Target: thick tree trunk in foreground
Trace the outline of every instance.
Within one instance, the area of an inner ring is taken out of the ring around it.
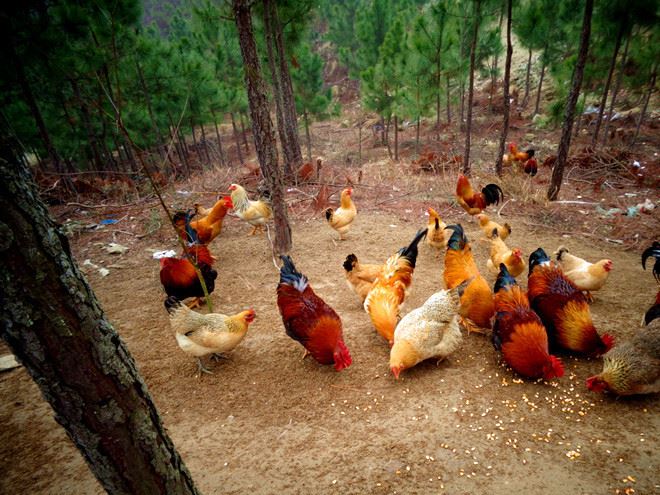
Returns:
[[[475,6],[475,23],[470,52],[469,92],[468,93],[466,130],[464,158],[463,161],[463,174],[469,176],[471,172],[470,156],[471,136],[472,115],[474,90],[474,74],[476,62],[476,51],[478,32],[480,21],[481,0],[477,0]]]
[[[264,178],[268,181],[268,185],[270,189],[275,225],[275,249],[278,254],[284,254],[289,252],[292,246],[291,229],[288,221],[287,208],[284,199],[284,187],[278,161],[274,130],[270,117],[268,102],[261,74],[260,64],[253,32],[250,8],[247,0],[234,0],[232,5],[239,36],[239,42],[244,65],[244,72],[255,144],[258,157]]]
[[[551,183],[547,192],[547,196],[550,201],[555,201],[558,197],[562,182],[564,169],[568,156],[571,138],[572,125],[574,120],[577,101],[580,93],[589,46],[591,26],[591,22],[594,0],[586,0],[584,15],[577,61],[573,76],[571,90],[567,100],[561,138],[558,149],[557,155],[557,159],[553,168]]]
[[[92,471],[109,494],[197,494],[193,482],[162,424],[155,406],[130,354],[117,333],[106,319],[95,295],[80,272],[71,254],[67,239],[50,217],[45,205],[38,197],[28,170],[6,153],[8,147],[2,142],[0,152],[0,309],[1,318],[0,334],[35,381],[55,412],[55,417],[82,453]]]
[[[502,133],[501,134],[498,154],[496,162],[496,172],[498,176],[502,176],[503,160],[504,150],[509,128],[510,110],[510,81],[511,63],[513,48],[511,38],[511,26],[512,0],[507,0],[507,48],[505,64],[505,70],[503,88],[504,112]]]

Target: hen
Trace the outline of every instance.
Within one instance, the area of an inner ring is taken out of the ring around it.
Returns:
[[[460,314],[463,326],[470,332],[486,333],[486,329],[490,329],[490,320],[494,313],[493,292],[484,278],[479,272],[473,257],[471,247],[461,225],[450,225],[446,228],[453,231],[448,244],[448,248],[445,259],[444,281],[447,289],[452,289],[460,286]]]
[[[194,245],[187,248],[187,252],[180,258],[160,258],[160,279],[167,295],[182,300],[192,297],[196,298],[191,304],[192,308],[200,305],[205,294],[191,259],[195,261],[201,273],[207,289],[208,295],[212,293],[215,287],[215,280],[218,274],[212,267],[214,260],[206,246]]]
[[[380,274],[382,269],[382,265],[376,264],[365,264],[359,263],[357,256],[353,254],[349,254],[343,264],[346,279],[349,286],[360,298],[363,303],[375,280]]]
[[[253,229],[249,235],[257,234],[257,230],[263,231],[268,221],[272,216],[272,210],[270,204],[266,201],[261,199],[255,201],[249,199],[244,188],[237,184],[231,184],[229,189],[231,192],[231,201],[233,204],[233,208],[238,217],[252,225]]]
[[[451,234],[449,231],[445,230],[446,225],[442,220],[439,215],[434,209],[429,207],[427,211],[429,216],[428,229],[426,240],[427,244],[432,247],[438,249],[444,249]]]
[[[414,238],[408,246],[401,249],[389,258],[383,266],[381,273],[374,283],[364,302],[364,309],[368,313],[377,332],[391,344],[393,343],[394,332],[398,321],[400,308],[404,301],[411,283],[418,253],[418,244],[427,232],[427,228],[417,232]]]
[[[328,208],[325,211],[325,216],[328,223],[331,227],[339,233],[339,239],[344,241],[346,235],[350,228],[357,214],[357,210],[351,196],[353,192],[352,188],[348,187],[341,192],[340,207],[336,209]]]
[[[608,259],[603,259],[595,263],[591,263],[570,253],[566,247],[560,246],[553,254],[566,277],[570,280],[581,290],[586,292],[587,300],[592,301],[591,291],[596,291],[602,288],[606,282],[613,265],[612,261]]]
[[[539,317],[531,308],[526,294],[517,284],[514,277],[510,274],[505,265],[501,263],[499,274],[494,288],[495,316],[492,339],[495,349],[501,352],[505,361],[515,371],[521,375],[530,378],[537,378],[541,377],[546,380],[563,376],[564,371],[561,361],[556,357],[549,354],[547,332]]]
[[[477,220],[479,221],[479,225],[486,238],[490,239],[493,233],[493,230],[496,229],[499,236],[501,240],[506,240],[506,239],[512,231],[511,226],[507,223],[501,225],[489,219],[489,217],[485,213],[481,213],[476,215]]]
[[[552,263],[544,251],[540,248],[530,255],[529,263],[528,296],[532,307],[540,317],[546,327],[550,341],[554,345],[572,351],[589,355],[601,355],[608,351],[614,344],[614,338],[607,333],[600,337],[593,324],[587,300],[583,293],[563,274],[561,269]]]
[[[398,324],[394,333],[394,342],[390,352],[390,367],[393,374],[398,379],[401,371],[408,369],[427,359],[436,358],[440,361],[456,350],[462,341],[462,337],[458,322],[458,316],[459,298],[458,291],[454,290],[442,290],[434,294],[420,307],[415,309],[403,317]]]
[[[189,222],[192,229],[196,231],[199,243],[207,245],[221,233],[224,218],[228,210],[234,207],[230,197],[226,196],[217,201],[211,210],[203,209],[209,212],[201,218]],[[195,204],[195,211],[199,213],[200,207]]]
[[[173,296],[166,300],[165,305],[170,315],[170,324],[175,333],[176,339],[179,346],[183,351],[196,357],[199,371],[208,373],[212,373],[202,365],[201,357],[208,355],[216,355],[233,350],[244,338],[247,332],[249,324],[255,320],[255,310],[249,309],[232,316],[228,316],[217,313],[200,314],[193,311]]]
[[[653,269],[653,274],[657,281],[660,282],[660,242],[655,241],[652,245],[643,252],[642,257],[642,265],[645,270],[646,268],[646,260],[651,256],[655,258],[655,261]],[[644,316],[644,321],[646,325],[660,316],[660,290],[657,291],[655,304],[648,309]]]
[[[507,269],[511,276],[516,277],[523,273],[526,267],[526,263],[522,256],[522,251],[518,248],[510,249],[498,235],[498,231],[495,227],[491,233],[490,241],[491,245],[490,250],[490,258],[487,262],[487,266],[490,271],[494,273],[498,273],[498,268],[501,263],[505,264]]]
[[[306,350],[303,358],[309,353],[322,365],[334,364],[335,369],[339,371],[350,366],[352,361],[350,353],[343,339],[341,319],[333,309],[314,293],[306,277],[295,269],[292,259],[288,256],[281,256],[283,264],[280,270],[280,280],[277,290],[277,304],[288,336],[302,344]]]
[[[504,195],[500,187],[495,184],[488,184],[478,193],[474,192],[468,180],[464,175],[460,174],[457,181],[456,195],[458,204],[470,215],[475,215],[482,212],[488,205],[497,204],[504,199]]]
[[[633,337],[629,340],[617,345],[603,356],[603,369],[601,373],[587,379],[586,384],[591,391],[598,392],[607,391],[621,396],[639,394],[644,394],[660,392],[660,321],[655,321],[646,329],[636,332]]]

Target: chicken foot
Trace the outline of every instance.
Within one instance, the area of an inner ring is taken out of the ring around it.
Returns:
[[[482,328],[478,326],[473,322],[470,319],[461,317],[460,320],[460,324],[467,330],[468,334],[473,333],[471,332],[478,333],[483,335],[487,335],[488,333],[487,329]]]
[[[200,357],[198,357],[197,360],[198,368],[198,372],[201,377],[201,373],[213,374],[213,372],[203,366],[202,361]]]

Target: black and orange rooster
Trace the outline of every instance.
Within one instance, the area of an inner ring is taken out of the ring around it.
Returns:
[[[306,276],[297,271],[290,256],[281,256],[283,264],[280,270],[280,280],[277,290],[277,303],[288,336],[302,344],[306,350],[303,358],[309,353],[322,365],[334,364],[335,369],[339,371],[350,366],[352,361],[350,353],[343,340],[342,325],[341,319],[333,309],[314,293]]]
[[[460,308],[459,313],[462,319],[462,324],[467,330],[482,333],[491,327],[490,320],[494,313],[493,293],[485,278],[480,274],[473,257],[471,247],[461,225],[448,225],[446,228],[454,231],[447,244],[448,248],[445,257],[444,281],[447,289],[459,287],[460,301]]]
[[[208,244],[220,234],[222,229],[223,221],[228,210],[234,207],[230,196],[224,196],[218,200],[207,214],[196,220],[189,220],[190,227],[196,231],[199,242],[204,245]],[[195,211],[199,214],[199,209],[197,206]]]
[[[599,335],[594,327],[587,300],[584,294],[563,273],[561,269],[553,263],[542,248],[539,248],[530,255],[529,262],[528,297],[532,307],[540,317],[546,327],[550,341],[553,345],[572,351],[588,355],[599,356],[608,351],[614,345],[614,339],[610,334]]]
[[[195,261],[200,270],[206,286],[208,294],[212,293],[215,287],[215,280],[218,274],[212,267],[214,260],[206,246],[195,244],[186,248],[186,252],[181,258],[160,258],[160,279],[167,295],[182,301],[187,298],[194,297],[195,299],[188,307],[200,306],[204,296],[204,292],[196,271],[191,259]]]
[[[646,261],[651,256],[655,258],[655,262],[653,268],[653,274],[656,280],[660,283],[660,242],[654,241],[652,245],[645,250],[642,255],[642,265],[645,270],[646,268]],[[656,295],[655,304],[648,309],[644,316],[644,323],[647,325],[660,316],[660,288]]]
[[[539,317],[531,308],[526,294],[517,284],[515,279],[508,271],[504,264],[500,264],[500,271],[494,288],[495,320],[493,328],[492,341],[495,349],[501,352],[505,361],[515,371],[521,375],[530,378],[542,378],[546,380],[563,376],[564,372],[562,362],[556,357],[549,354],[547,332]]]
[[[529,158],[528,160],[523,163],[523,171],[527,174],[533,177],[537,174],[538,170],[538,166],[537,162],[535,158]]]
[[[500,187],[495,184],[488,184],[478,193],[474,192],[467,178],[461,173],[458,178],[456,193],[457,201],[460,206],[464,208],[467,213],[471,215],[475,215],[481,213],[487,206],[498,203],[504,200],[504,195]]]

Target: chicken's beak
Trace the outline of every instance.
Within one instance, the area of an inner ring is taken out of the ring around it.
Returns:
[[[391,370],[396,379],[397,379],[398,381],[401,370],[401,368],[399,367],[394,366],[390,368],[392,369]]]

